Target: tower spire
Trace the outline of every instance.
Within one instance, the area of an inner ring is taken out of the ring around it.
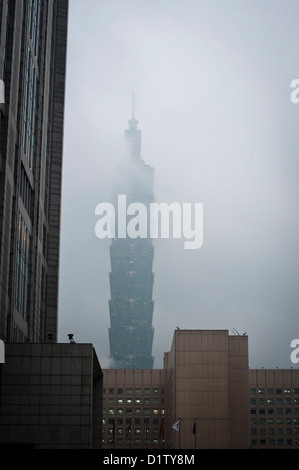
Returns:
[[[129,129],[125,130],[125,136],[127,143],[128,153],[133,157],[139,159],[141,150],[141,130],[138,129],[138,121],[135,117],[135,94],[133,91],[131,101],[131,118],[128,122],[129,126]]]
[[[135,120],[135,94],[133,91],[132,96],[132,119]]]

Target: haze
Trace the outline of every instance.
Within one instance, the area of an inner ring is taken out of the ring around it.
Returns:
[[[95,234],[95,209],[98,204],[109,200],[111,187],[120,176],[116,169],[125,157],[124,132],[131,115],[131,95],[135,93],[135,114],[142,132],[142,153],[144,161],[155,168],[155,196],[157,202],[203,203],[203,246],[197,250],[184,250],[184,240],[154,240],[154,344],[155,368],[163,367],[163,352],[170,350],[174,328],[227,329],[249,334],[249,367],[299,367],[290,360],[292,338],[299,338],[298,307],[299,303],[298,206],[299,105],[290,102],[291,81],[299,76],[299,2],[290,0],[150,0],[70,0],[62,213],[59,323],[59,341],[66,342],[68,333],[73,333],[76,342],[93,342],[102,367],[108,367],[109,345],[109,240],[99,240]]]

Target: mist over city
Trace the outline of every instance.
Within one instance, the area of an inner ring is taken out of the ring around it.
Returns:
[[[174,329],[226,329],[232,334],[248,335],[250,367],[299,368],[291,360],[291,341],[299,336],[298,311],[298,203],[299,105],[291,100],[292,81],[299,77],[298,59],[299,37],[299,4],[295,1],[262,1],[126,0],[71,0],[69,14],[68,53],[66,93],[60,269],[59,340],[67,343],[69,333],[74,334],[75,341],[93,343],[102,367],[109,367],[109,273],[111,269],[109,251],[110,239],[98,239],[95,233],[97,204],[111,201],[111,192],[122,180],[121,166],[126,165],[125,131],[132,116],[132,94],[135,98],[134,113],[142,132],[141,153],[144,162],[154,168],[154,201],[170,204],[199,203],[203,204],[203,244],[198,250],[184,250],[184,238],[154,239],[154,261],[153,316],[154,335],[153,346],[154,368],[163,368],[163,354],[170,349]]]

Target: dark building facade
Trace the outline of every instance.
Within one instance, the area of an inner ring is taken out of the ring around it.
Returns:
[[[123,233],[119,233],[119,224],[116,222],[116,236],[112,241],[110,248],[111,269],[110,280],[111,299],[109,303],[110,317],[110,327],[109,331],[111,367],[119,369],[151,369],[153,366],[152,347],[154,331],[152,325],[154,303],[152,299],[154,276],[152,271],[154,252],[153,244],[148,231],[144,237],[138,237],[134,238]],[[136,203],[142,203],[147,210],[154,197],[153,191],[154,173],[153,168],[146,164],[141,156],[141,132],[138,128],[138,123],[133,114],[129,122],[129,128],[125,133],[127,148],[126,162],[120,172],[122,178],[117,187],[117,194],[114,201],[119,213],[120,208],[118,195],[125,196],[127,206]],[[134,217],[127,216],[125,221],[129,224]],[[147,219],[147,228],[150,223]]]
[[[101,448],[102,431],[101,427],[102,413],[102,386],[103,374],[92,344],[79,344],[73,342],[68,344],[48,343],[23,344],[19,343],[11,343],[6,345],[6,360],[2,367],[2,379],[0,383],[0,445],[1,449],[12,446],[33,449],[97,449]]]
[[[5,90],[5,105],[1,107],[0,126],[0,338],[7,342],[45,342],[48,337],[57,340],[57,321],[60,222],[61,183],[66,61],[68,0],[0,0],[0,78]]]

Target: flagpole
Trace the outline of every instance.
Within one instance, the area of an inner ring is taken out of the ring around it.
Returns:
[[[196,430],[197,432],[196,425],[196,415],[194,418],[194,432],[195,446],[195,450],[196,448]]]
[[[181,429],[180,420],[180,416],[178,420],[179,422],[179,450],[180,448],[180,437]]]

